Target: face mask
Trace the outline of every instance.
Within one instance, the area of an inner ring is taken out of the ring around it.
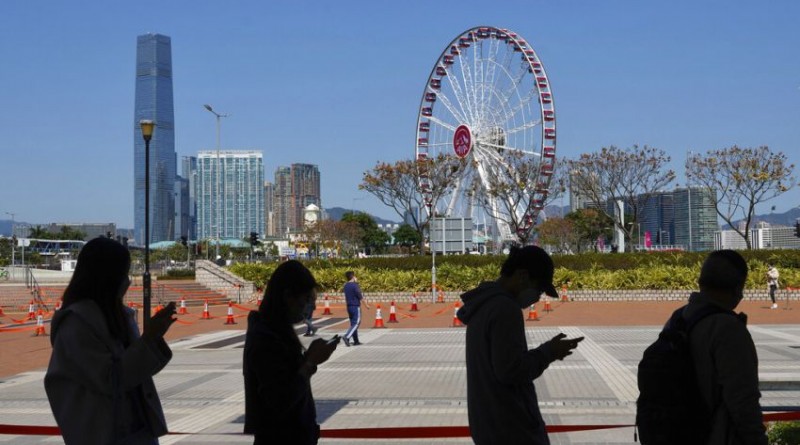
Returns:
[[[517,301],[519,302],[521,308],[525,308],[539,301],[542,292],[539,288],[535,287],[529,287],[520,291],[517,297]]]

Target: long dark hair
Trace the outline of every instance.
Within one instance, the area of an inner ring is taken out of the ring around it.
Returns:
[[[289,260],[279,265],[271,276],[267,284],[263,299],[259,307],[259,311],[267,322],[280,332],[293,340],[300,347],[300,343],[290,321],[286,299],[287,294],[294,296],[309,292],[318,288],[318,284],[309,270],[301,262],[294,260]]]
[[[125,309],[119,292],[129,272],[131,260],[129,251],[119,243],[111,239],[105,238],[95,238],[88,242],[79,253],[74,273],[63,295],[64,309],[81,300],[91,300],[95,302],[103,314],[111,335],[127,346],[131,342],[124,313]]]

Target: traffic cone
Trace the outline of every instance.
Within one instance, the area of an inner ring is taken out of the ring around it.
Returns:
[[[206,299],[204,303],[204,307],[201,319],[208,320],[212,318],[209,313],[208,300]]]
[[[63,300],[64,299],[60,298],[56,301],[55,309],[53,310],[57,311],[60,310],[62,306]],[[0,316],[2,311],[0,309]]]
[[[444,303],[444,293],[440,288],[438,292],[437,303]]]
[[[184,297],[181,297],[180,302],[180,306],[178,312],[179,315],[183,315],[188,314],[188,310],[187,310]]]
[[[452,322],[451,327],[462,327],[463,325],[457,315],[458,309],[459,311],[460,305],[457,301],[454,305],[453,321]]]
[[[544,302],[544,312],[551,312],[552,310],[551,304],[549,298],[545,297]]]
[[[419,311],[418,307],[417,294],[415,291],[412,295],[412,302],[411,306],[410,311],[414,312]]]
[[[528,316],[528,321],[539,321],[538,314],[535,308],[535,304],[532,304],[529,311]]]
[[[0,306],[0,317],[5,316],[5,313],[3,311],[2,306]]]
[[[34,302],[32,299],[29,305],[29,310],[27,320],[36,320],[36,316]]]
[[[332,313],[330,307],[330,303],[327,295],[325,295],[324,298],[324,310],[322,315],[332,315]]]
[[[153,314],[157,314],[159,312],[164,309],[163,305],[159,302],[155,309],[154,310]]]
[[[234,321],[233,305],[232,301],[230,301],[228,307],[226,320],[225,325],[229,325],[236,324],[235,319]]]
[[[567,302],[569,301],[568,294],[568,288],[566,284],[564,284],[561,289],[561,302]]]
[[[391,301],[390,310],[390,314],[388,322],[391,323],[398,323],[398,320],[396,314],[396,310],[395,301],[393,300]]]
[[[45,329],[43,321],[43,316],[38,314],[37,319],[37,323],[36,328],[34,334],[36,336],[43,336],[47,335]]]
[[[373,327],[376,328],[385,328],[381,313],[381,309],[380,304],[376,304],[376,311],[375,322]]]

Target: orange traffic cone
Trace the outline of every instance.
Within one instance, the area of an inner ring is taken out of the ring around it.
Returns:
[[[412,295],[412,302],[411,306],[410,311],[414,312],[419,311],[418,307],[417,294],[415,291]]]
[[[463,325],[457,315],[457,313],[460,307],[460,303],[458,302],[457,301],[454,305],[453,321],[452,322],[451,327],[459,327],[463,326]]]
[[[29,305],[29,310],[27,320],[36,320],[36,316],[34,302],[32,299]]]
[[[204,307],[201,319],[208,320],[212,318],[209,313],[208,300],[206,299],[204,303]]]
[[[45,329],[43,321],[43,316],[38,314],[37,319],[37,323],[36,328],[34,334],[36,336],[43,336],[47,335]]]
[[[157,314],[159,312],[164,309],[163,305],[159,302],[155,309],[154,310],[153,314]]]
[[[180,306],[178,312],[179,315],[183,315],[188,314],[188,310],[187,310],[184,297],[181,297],[180,302]]]
[[[437,303],[444,303],[444,292],[440,289],[438,293]]]
[[[55,309],[53,310],[57,311],[60,310],[62,306],[63,300],[64,299],[60,298],[56,301]],[[0,309],[0,316],[2,312]]]
[[[324,310],[322,315],[332,315],[332,313],[330,307],[330,303],[327,295],[325,295],[324,298]]]
[[[391,301],[390,310],[390,314],[388,322],[393,323],[398,323],[398,320],[396,314],[396,310],[395,301],[393,300]]]
[[[0,317],[5,316],[5,313],[3,311],[2,306],[0,306]]]
[[[225,324],[228,325],[236,324],[235,319],[234,321],[233,304],[230,300],[227,311],[227,316]]]
[[[532,304],[529,311],[528,316],[528,321],[539,321],[538,314],[535,308],[535,304]]]
[[[544,302],[544,312],[551,312],[552,310],[552,309],[549,297],[545,297]]]
[[[568,294],[568,288],[566,284],[564,284],[561,289],[561,302],[567,302],[569,301]]]
[[[380,304],[376,304],[376,311],[375,322],[373,327],[376,328],[383,328],[385,327],[381,313],[381,309]]]

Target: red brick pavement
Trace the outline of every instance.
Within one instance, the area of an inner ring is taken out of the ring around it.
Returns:
[[[661,325],[681,302],[626,301],[622,302],[592,302],[577,301],[563,303],[553,302],[551,312],[544,312],[542,302],[536,305],[539,321],[526,321],[527,327],[546,326],[648,326]],[[14,324],[10,318],[20,319],[27,315],[22,313],[8,313],[0,318],[0,379],[19,373],[46,367],[51,351],[49,336],[33,336],[35,326]],[[244,330],[246,326],[246,309],[256,308],[250,303],[235,308],[236,325],[225,325],[227,306],[214,306],[210,308],[212,320],[201,320],[202,306],[189,307],[190,314],[179,316],[180,321],[175,323],[167,334],[167,339],[171,340],[219,330]],[[409,328],[449,328],[453,320],[454,302],[446,303],[419,303],[419,312],[410,312],[410,304],[404,303],[397,306],[398,323],[389,323],[389,304],[381,303],[382,316],[386,329]],[[747,313],[751,324],[800,324],[800,306],[793,308],[798,302],[792,302],[788,310],[784,309],[785,302],[781,303],[781,309],[771,310],[767,301],[747,301],[742,303],[738,309]],[[371,304],[371,309],[365,310],[362,316],[362,329],[370,329],[374,324],[376,304]],[[331,308],[333,317],[341,318],[346,316],[345,308],[340,304],[333,304]],[[314,317],[322,317],[323,308],[320,304]],[[8,328],[22,328],[27,330],[9,332]],[[46,323],[46,329],[49,334],[50,326]],[[527,320],[528,309],[523,313]]]

